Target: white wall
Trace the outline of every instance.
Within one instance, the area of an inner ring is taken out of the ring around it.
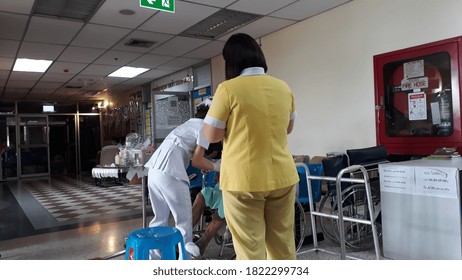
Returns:
[[[268,73],[284,80],[291,86],[295,96],[298,115],[294,130],[289,137],[289,145],[293,154],[324,155],[328,152],[376,145],[375,128],[373,61],[374,55],[462,35],[462,0],[355,0],[344,5],[262,38],[262,47],[266,57],[269,69]],[[217,57],[212,60],[212,77],[215,89],[219,81],[213,77],[224,79],[222,57]]]

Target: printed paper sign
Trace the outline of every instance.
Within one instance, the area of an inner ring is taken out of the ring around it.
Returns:
[[[380,183],[380,187],[381,191],[386,192],[400,193],[407,194],[413,194],[415,185],[414,174],[414,168],[406,166],[386,165],[379,165]]]
[[[426,93],[420,92],[419,93],[415,93],[411,94],[408,95],[409,116],[409,120],[426,120],[427,118]]]
[[[418,60],[416,61],[408,62],[403,64],[404,74],[404,78],[407,79],[418,77],[423,77],[424,75],[424,61],[422,60]]]
[[[415,167],[415,179],[416,181],[415,194],[419,195],[436,197],[457,198],[457,168],[431,167]]]

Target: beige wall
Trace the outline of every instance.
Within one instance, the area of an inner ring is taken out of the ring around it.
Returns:
[[[291,86],[295,96],[298,116],[294,130],[289,137],[289,146],[294,154],[323,155],[327,152],[376,145],[375,126],[373,63],[373,55],[462,35],[462,0],[355,0],[342,6],[262,38],[262,46],[269,68],[268,73],[284,80]],[[224,64],[221,57],[212,58],[212,73],[213,89],[224,79]]]

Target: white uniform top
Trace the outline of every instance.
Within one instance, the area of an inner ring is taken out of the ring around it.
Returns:
[[[155,151],[150,160],[145,165],[146,168],[160,170],[166,174],[189,183],[189,179],[186,170],[192,157],[197,145],[201,146],[208,150],[209,143],[205,138],[202,131],[203,125],[204,124],[203,119],[192,118],[179,126],[169,133],[162,143]]]

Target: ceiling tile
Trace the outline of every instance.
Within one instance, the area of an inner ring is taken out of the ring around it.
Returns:
[[[118,42],[130,32],[131,32],[131,29],[128,29],[116,27],[106,26],[91,24],[87,24],[71,43],[74,46],[90,47],[101,48],[110,48]]]
[[[0,39],[4,39],[21,40],[23,36],[25,30],[28,17],[24,15],[13,14],[0,12]]]
[[[58,59],[59,61],[76,62],[85,63],[89,63],[93,61],[104,53],[105,51],[104,49],[86,48],[82,47],[78,47],[68,46],[60,56]]]
[[[159,66],[158,69],[173,70],[181,70],[188,67],[198,63],[202,61],[201,59],[189,58],[180,57]]]
[[[80,73],[83,75],[89,75],[106,76],[118,69],[121,67],[116,66],[102,65],[92,64],[86,68]]]
[[[104,77],[103,82],[104,80],[104,83],[111,86],[119,84],[124,81],[128,80],[128,78],[116,77]]]
[[[20,41],[8,40],[6,40],[0,39],[0,57],[7,57],[14,58],[16,55],[16,53],[20,43]]]
[[[189,2],[193,2],[198,4],[202,4],[211,6],[223,8],[231,4],[237,0],[189,0]]]
[[[277,0],[265,1],[264,4],[260,1],[240,0],[226,8],[239,11],[240,11],[262,15],[267,15],[279,9],[297,1],[298,0]],[[313,1],[303,1],[311,3]]]
[[[15,13],[29,14],[32,8],[35,1],[36,0],[20,0],[22,1],[14,0],[1,0],[0,5],[0,11],[5,11]]]
[[[25,99],[28,100],[49,100],[52,95],[53,94],[49,93],[53,91],[53,89],[49,89],[41,88],[39,89],[35,88],[33,89],[32,89]]]
[[[174,71],[170,70],[152,69],[138,76],[140,78],[149,78],[153,80],[167,75],[172,73]]]
[[[107,88],[107,84],[105,83],[101,83],[97,82],[88,85],[83,88],[83,90],[90,91],[101,91]]]
[[[214,56],[221,55],[225,42],[221,41],[213,41],[192,51],[187,53],[184,55],[185,57],[194,58],[207,59],[211,57],[209,56]]]
[[[36,83],[38,79],[38,78],[36,79],[9,79],[6,86],[8,88],[27,88],[29,89],[33,87]]]
[[[55,60],[61,53],[64,50],[65,46],[53,44],[35,43],[27,42],[23,42],[20,48],[18,55],[19,58],[43,59],[48,59]]]
[[[51,82],[40,81],[34,86],[34,90],[32,91],[33,93],[35,89],[46,89],[55,90],[59,88],[62,84],[63,83]]]
[[[0,57],[0,70],[11,70],[13,67],[15,59],[13,58],[4,58]]]
[[[132,89],[133,89],[133,85],[126,85],[121,84],[117,85],[113,87],[111,87],[112,92],[113,91],[122,92],[128,91]]]
[[[50,67],[47,72],[52,73],[65,73],[68,75],[76,74],[82,71],[87,65],[88,64],[67,62],[55,61]]]
[[[59,82],[64,83],[72,79],[73,77],[73,75],[64,74],[58,73],[50,73],[46,72],[40,80],[40,82]]]
[[[134,61],[128,64],[128,66],[137,67],[154,68],[164,63],[173,59],[175,58],[171,56],[165,56],[149,54],[145,54]]]
[[[8,76],[9,75],[9,71],[5,70],[0,70],[0,82],[2,81],[4,82]]]
[[[13,100],[22,99],[28,94],[29,90],[19,89],[9,89],[7,88],[2,96],[3,99],[9,99]]]
[[[141,30],[155,32],[174,34],[179,34],[184,30],[211,15],[219,10],[218,8],[195,4],[186,2],[178,1],[175,7],[175,13],[161,12],[157,13],[150,19],[145,23],[138,28]]]
[[[122,27],[129,28],[136,28],[154,14],[157,12],[151,9],[141,8],[138,1],[116,0],[112,0],[110,1],[106,1],[90,20],[89,22],[94,23],[106,25]],[[132,15],[124,15],[119,12],[121,10],[127,10],[127,9],[136,13]]]
[[[269,15],[272,16],[289,19],[298,20],[303,20],[318,14],[322,12],[336,7],[343,4],[352,1],[350,0],[326,0],[322,1],[299,1],[291,5],[281,9]]]
[[[143,54],[130,52],[116,51],[109,51],[97,59],[94,63],[98,64],[111,65],[115,65],[122,66],[128,64]]]
[[[212,40],[201,39],[177,36],[163,44],[157,48],[156,48],[150,53],[161,55],[180,56],[201,46],[206,44]]]
[[[72,80],[68,82],[68,84],[81,86],[85,86],[95,82],[103,78],[101,76],[97,76],[78,74],[80,75],[75,76]]]
[[[150,82],[153,80],[150,78],[139,78],[139,76],[136,77],[131,79],[130,79],[119,84],[122,85],[129,85],[133,87],[133,86],[145,84]]]
[[[33,16],[30,23],[24,39],[27,41],[35,42],[39,42],[61,44],[68,44],[82,27],[83,23],[82,22],[70,21],[61,20],[57,19]]]
[[[29,81],[33,84],[35,84],[40,78],[43,74],[44,73],[28,72],[12,71],[10,77],[10,82],[11,80],[16,81],[20,81],[26,83],[25,81],[29,82]]]

